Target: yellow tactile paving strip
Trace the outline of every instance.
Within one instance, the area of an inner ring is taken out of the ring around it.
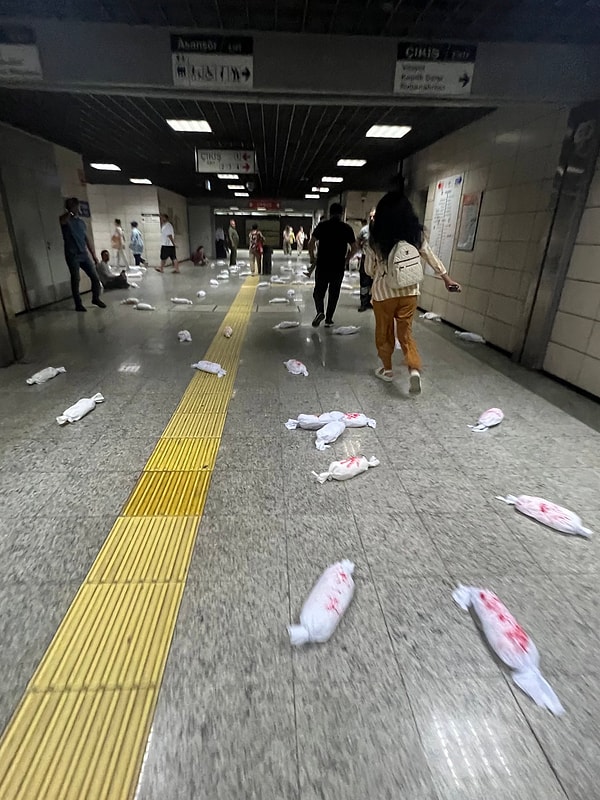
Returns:
[[[221,363],[228,373],[223,379],[198,371],[191,381],[120,516],[115,523],[40,664],[0,742],[0,800],[133,800],[198,528],[205,503],[232,392],[241,349],[258,281],[249,278],[240,290],[204,358]],[[229,340],[222,335],[226,325],[235,331]]]

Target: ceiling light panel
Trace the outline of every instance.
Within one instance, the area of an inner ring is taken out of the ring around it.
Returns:
[[[212,129],[209,123],[205,120],[175,119],[166,119],[167,124],[174,130],[178,132],[199,133],[211,133]]]
[[[145,178],[131,178],[129,179],[131,183],[136,184],[151,185],[152,183],[153,182],[149,179]]]
[[[305,194],[305,199],[319,199],[321,195],[317,194],[313,194],[307,193],[309,194]]]
[[[97,170],[110,171],[121,171],[120,167],[114,164],[110,163],[90,163],[91,167]]]
[[[337,161],[337,166],[344,167],[360,167],[364,166],[368,162],[364,159],[342,158]]]
[[[344,181],[343,177],[337,176],[325,176],[323,177],[322,178],[322,183],[340,183]]]
[[[411,131],[411,126],[387,125],[374,125],[366,132],[366,137],[371,138],[387,138],[398,139],[402,138]]]
[[[235,174],[219,174],[216,176],[220,179],[225,180],[238,180],[239,176]]]
[[[249,197],[249,193],[247,192],[236,192],[235,191],[234,196],[239,197]]]
[[[239,184],[228,184],[227,187],[228,189],[233,190],[239,190],[243,188],[243,186],[242,185],[238,183]]]

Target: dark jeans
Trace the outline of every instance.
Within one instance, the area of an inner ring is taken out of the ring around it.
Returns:
[[[142,254],[138,253],[133,253],[135,265],[139,266],[144,263],[145,263],[143,257],[142,259]]]
[[[97,274],[96,268],[87,255],[65,255],[71,278],[71,289],[73,298],[76,306],[82,305],[79,289],[80,281],[80,270],[84,271],[86,275],[90,278],[92,291],[92,301],[100,300],[101,288],[101,283]]]
[[[365,255],[363,254],[361,258],[359,271],[360,285],[360,303],[363,308],[369,307],[371,300],[371,291],[373,280],[365,271],[364,267],[365,263]]]
[[[317,313],[325,313],[324,303],[326,292],[328,295],[326,321],[331,321],[336,310],[344,275],[344,266],[342,265],[341,269],[331,270],[317,265],[315,276],[315,285],[313,296]]]
[[[230,259],[229,263],[231,267],[237,264],[237,249],[232,246],[230,252]]]

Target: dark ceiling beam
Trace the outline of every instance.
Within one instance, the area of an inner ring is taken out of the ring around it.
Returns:
[[[384,35],[386,31],[388,31],[393,20],[403,3],[403,0],[397,0],[394,4],[386,20],[380,30],[380,35]]]

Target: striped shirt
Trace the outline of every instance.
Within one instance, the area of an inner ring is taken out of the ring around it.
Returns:
[[[366,249],[365,272],[374,279],[371,292],[373,301],[381,301],[397,297],[416,296],[420,294],[419,283],[399,289],[390,288],[385,281],[384,271],[387,267],[387,259],[384,259],[367,245]],[[440,259],[434,254],[428,242],[424,239],[419,251],[421,256],[439,276],[444,275],[447,271]]]

